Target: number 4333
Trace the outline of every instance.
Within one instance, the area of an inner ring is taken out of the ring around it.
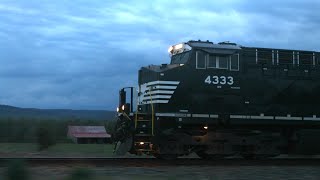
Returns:
[[[227,85],[232,85],[234,84],[233,77],[231,76],[225,77],[227,76],[207,76],[205,80],[203,81],[208,84],[212,84],[216,85],[218,84],[222,85],[229,84]]]

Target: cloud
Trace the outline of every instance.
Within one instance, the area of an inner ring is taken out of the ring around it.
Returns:
[[[33,15],[39,13],[36,10],[32,9],[26,9],[18,6],[12,5],[10,5],[0,4],[0,12],[7,13],[11,13],[23,15]]]
[[[40,3],[36,0],[24,1],[16,1],[2,0],[0,4],[0,65],[0,103],[26,107],[53,108],[94,109],[113,109],[117,103],[118,89],[123,86],[137,86],[137,72],[142,65],[169,63],[167,49],[170,45],[189,40],[208,40],[217,42],[229,40],[245,46],[252,46],[319,50],[317,41],[320,37],[319,28],[320,17],[317,12],[320,7],[319,2],[309,0],[303,1],[278,1],[272,0],[263,2],[242,0],[208,1],[179,0],[174,2],[167,0],[156,0],[148,2],[143,0],[129,1],[70,1],[66,0],[54,1],[44,1]]]

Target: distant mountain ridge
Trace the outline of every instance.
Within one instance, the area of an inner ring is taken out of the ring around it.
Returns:
[[[48,109],[26,108],[22,108],[6,105],[0,105],[0,117],[1,119],[5,118],[18,119],[58,119],[56,120],[63,119],[68,119],[73,120],[71,119],[90,120],[111,120],[115,119],[116,113],[115,111],[101,110],[83,110],[61,109]]]

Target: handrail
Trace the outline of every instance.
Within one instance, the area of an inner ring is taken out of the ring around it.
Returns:
[[[123,111],[124,116],[129,120],[131,120],[129,116],[124,112]]]
[[[152,113],[151,116],[152,114],[151,120],[152,118],[152,136],[154,136],[154,109],[152,101],[151,90],[150,86],[149,89],[149,94],[150,98],[151,108]]]
[[[138,112],[138,103],[136,103],[136,107],[135,118],[135,130],[137,127],[137,122],[138,116],[137,118],[138,114],[137,116]]]

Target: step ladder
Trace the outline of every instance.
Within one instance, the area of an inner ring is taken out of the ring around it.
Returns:
[[[138,113],[136,114],[135,115],[135,129],[134,144],[136,151],[140,152],[144,152],[144,153],[152,151],[152,147],[151,140],[154,134],[154,119],[151,114],[142,113]]]

